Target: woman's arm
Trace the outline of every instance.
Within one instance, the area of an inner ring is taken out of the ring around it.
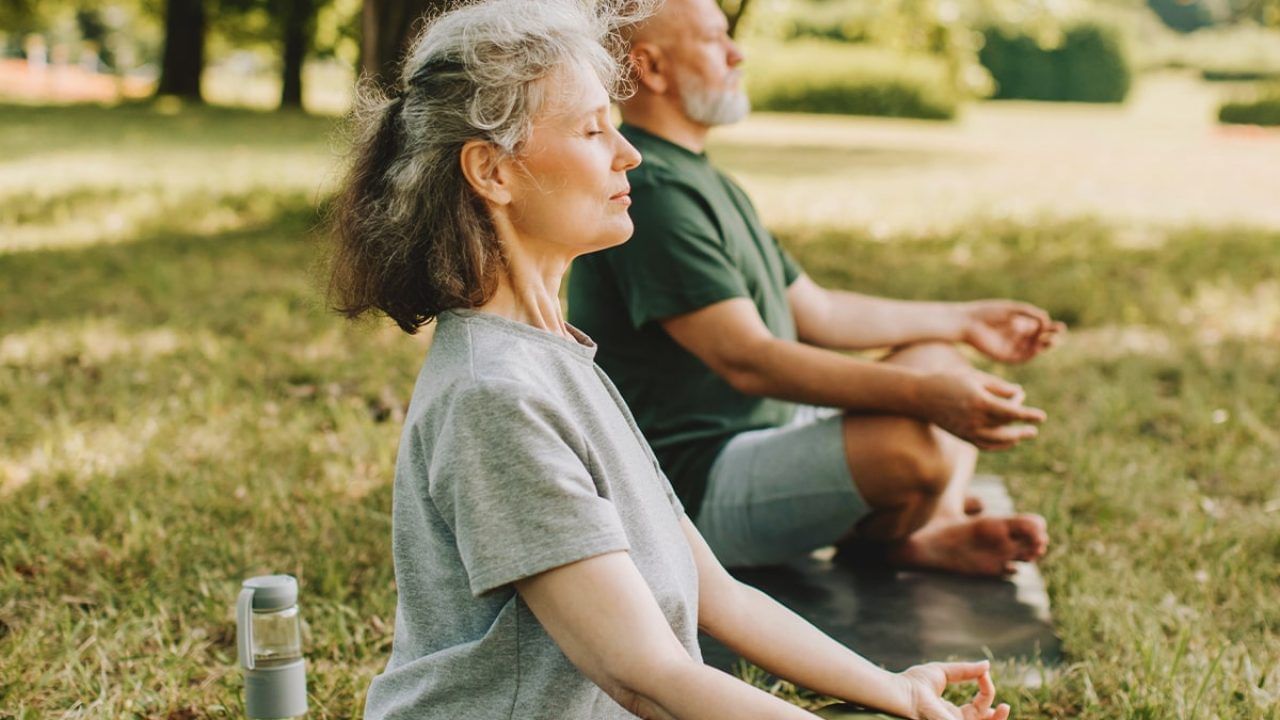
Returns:
[[[881,669],[834,640],[764,593],[740,583],[725,571],[688,517],[682,519],[682,526],[692,550],[699,573],[699,627],[748,660],[774,674],[808,689],[908,718],[931,720],[1003,720],[1008,717],[1009,706],[992,707],[995,692],[986,663],[935,663],[914,667],[899,675]],[[978,680],[980,691],[971,703],[959,708],[941,699],[941,693],[948,683]]]
[[[626,552],[613,552],[562,566],[517,582],[515,587],[543,626],[574,665],[626,709],[639,717],[666,720],[710,720],[714,718],[800,720],[814,716],[728,675],[693,660],[675,636],[648,587]]]

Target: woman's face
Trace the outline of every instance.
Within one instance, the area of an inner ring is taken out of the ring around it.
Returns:
[[[610,98],[596,74],[584,65],[566,67],[545,80],[546,102],[533,123],[532,132],[518,159],[508,216],[521,241],[553,246],[573,257],[626,242],[634,230],[628,211],[631,202],[626,172],[640,164],[640,153],[617,132],[609,116]]]

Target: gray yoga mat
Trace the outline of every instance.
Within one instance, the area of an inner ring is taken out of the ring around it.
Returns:
[[[970,578],[940,573],[852,567],[846,563],[832,562],[830,549],[782,566],[734,570],[735,577],[766,592],[832,636],[874,662],[895,671],[929,660],[993,658],[997,662],[1014,660],[1017,678],[1004,674],[1004,680],[1036,685],[1042,668],[1052,668],[1061,658],[1061,647],[1052,625],[1049,603],[1042,576],[1033,564],[1020,563],[1015,575],[1007,579]],[[971,492],[983,499],[989,513],[1012,513],[1012,502],[1000,478],[988,475],[975,478]],[[709,636],[700,636],[705,662],[730,671],[739,658]]]

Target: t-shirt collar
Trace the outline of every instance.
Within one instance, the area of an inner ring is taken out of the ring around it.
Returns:
[[[506,334],[552,345],[589,361],[593,361],[598,349],[597,344],[587,335],[577,328],[566,323],[567,328],[574,340],[568,339],[530,325],[491,313],[472,309],[455,308],[441,313],[439,319],[448,322],[450,316],[469,321],[480,322]]]
[[[686,147],[655,134],[649,131],[624,122],[619,127],[620,132],[629,139],[636,138],[642,138],[647,141],[652,141],[672,149],[685,156],[702,161],[707,161],[707,156],[705,152],[695,152]]]

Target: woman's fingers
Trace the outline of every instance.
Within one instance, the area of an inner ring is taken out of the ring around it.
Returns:
[[[990,663],[986,660],[975,662],[962,662],[942,663],[938,664],[942,670],[947,684],[953,684],[976,680],[989,672]]]
[[[978,693],[971,702],[979,712],[981,717],[987,717],[994,702],[996,691],[995,686],[989,671],[983,673],[978,679]]]

